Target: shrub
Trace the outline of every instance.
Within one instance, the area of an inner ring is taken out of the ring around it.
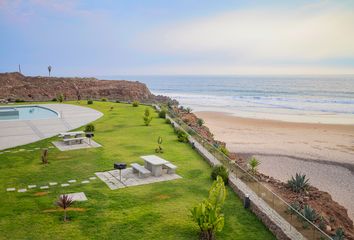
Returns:
[[[186,108],[187,113],[191,113],[192,111],[193,110],[189,107]]]
[[[25,102],[24,100],[20,99],[15,99],[15,101],[16,103]]]
[[[228,179],[229,173],[225,166],[221,165],[218,165],[214,166],[212,170],[211,177],[214,180],[216,180],[219,175],[223,180],[226,186],[227,182],[228,184]]]
[[[257,168],[260,164],[260,161],[258,160],[254,157],[252,157],[249,161],[248,163],[252,173],[255,174],[257,172]]]
[[[50,101],[56,102],[57,100],[57,98],[54,98]]]
[[[89,124],[85,126],[85,130],[83,131],[88,132],[94,132],[95,130],[95,126],[93,124]]]
[[[140,105],[139,101],[133,101],[132,106],[134,107],[138,107]]]
[[[200,118],[198,118],[197,121],[198,126],[200,127],[204,124],[204,120]]]
[[[57,206],[61,207],[64,211],[64,221],[67,221],[67,216],[66,212],[67,208],[71,206],[74,201],[73,202],[72,198],[65,194],[64,194],[60,196],[56,203]]]
[[[219,146],[218,148],[224,155],[228,156],[229,152],[226,147],[227,146]]]
[[[224,224],[224,216],[222,213],[222,209],[226,196],[226,189],[222,178],[218,176],[216,182],[215,180],[209,192],[209,197],[200,203],[191,210],[192,218],[198,225],[201,231],[200,235],[200,239],[211,240],[215,239],[215,233],[223,230]]]
[[[118,100],[114,101],[117,103],[120,103],[120,101]]]
[[[166,124],[171,124],[171,121],[168,117],[165,121]]]
[[[345,238],[345,234],[342,228],[338,228],[336,231],[334,237],[333,235],[333,240],[344,240]]]
[[[303,175],[301,174],[296,173],[295,178],[293,175],[291,178],[287,183],[288,185],[292,190],[293,191],[298,193],[304,191],[309,187],[309,182],[308,184],[309,179],[306,179],[306,175],[304,173]]]
[[[61,104],[64,100],[64,95],[63,94],[59,94],[57,97],[58,100]]]
[[[166,118],[166,114],[167,112],[166,108],[162,108],[159,112],[159,114],[158,114],[160,118]]]
[[[89,105],[93,104],[93,100],[88,100],[87,103]]]
[[[106,102],[107,100],[107,98],[101,98],[102,103],[103,102]]]
[[[156,153],[163,153],[163,150],[161,146],[163,141],[161,136],[159,136],[157,140],[158,146],[155,150]]]
[[[314,222],[317,220],[318,216],[318,215],[315,210],[308,205],[305,205],[303,210],[303,214],[309,221]]]
[[[187,143],[188,141],[188,137],[187,133],[180,129],[179,129],[177,130],[176,130],[178,141],[181,142]]]
[[[143,118],[144,122],[145,125],[148,126],[149,126],[151,121],[152,121],[152,117],[150,115],[150,109],[148,108],[146,108],[144,114]]]
[[[292,214],[296,214],[296,210],[297,212],[301,212],[301,207],[300,203],[296,201],[297,202],[292,202],[288,208],[287,212],[288,210],[288,214],[289,212],[292,216]]]

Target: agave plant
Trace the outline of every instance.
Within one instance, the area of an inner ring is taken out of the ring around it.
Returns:
[[[74,201],[69,195],[64,194],[60,196],[56,203],[57,206],[61,207],[64,211],[64,222],[67,221],[67,216],[66,212],[67,208],[71,206],[72,205]]]
[[[302,174],[296,173],[295,178],[293,175],[289,181],[288,179],[288,185],[294,192],[298,192],[298,193],[306,190],[309,186],[309,179],[307,179],[305,174]]]
[[[318,219],[318,215],[315,210],[308,205],[305,205],[303,210],[303,214],[305,217],[307,219],[312,222],[314,222]]]
[[[345,235],[344,232],[342,228],[338,228],[336,231],[334,237],[333,235],[333,240],[343,240],[345,239]]]

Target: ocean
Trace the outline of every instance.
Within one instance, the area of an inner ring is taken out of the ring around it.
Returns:
[[[167,95],[179,101],[181,105],[190,107],[195,111],[212,111],[229,113],[237,116],[244,117],[279,120],[297,122],[327,123],[346,124],[354,124],[354,75],[308,76],[195,76],[162,76],[116,76],[104,77],[104,79],[117,79],[136,80],[145,83],[154,94]]]

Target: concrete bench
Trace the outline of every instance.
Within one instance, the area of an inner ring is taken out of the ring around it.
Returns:
[[[167,173],[170,174],[174,174],[177,168],[177,166],[176,166],[171,163],[167,163],[163,165],[165,169],[166,168],[167,169]]]
[[[75,144],[77,143],[82,144],[83,140],[87,138],[85,137],[82,137],[78,138],[67,138],[63,139],[63,142],[69,144],[67,145]]]
[[[140,178],[143,178],[149,176],[151,173],[151,171],[150,171],[144,167],[136,163],[135,163],[131,164],[131,165],[133,172],[134,173],[138,173]]]

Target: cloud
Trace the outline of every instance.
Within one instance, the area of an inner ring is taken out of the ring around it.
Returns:
[[[314,61],[338,58],[354,58],[354,11],[336,8],[313,11],[314,6],[296,10],[282,9],[265,9],[232,11],[215,16],[196,19],[171,25],[167,25],[151,31],[144,36],[146,43],[142,45],[143,50],[161,52],[166,54],[205,55],[220,54],[247,62],[259,61],[278,62],[283,60],[302,61]]]

